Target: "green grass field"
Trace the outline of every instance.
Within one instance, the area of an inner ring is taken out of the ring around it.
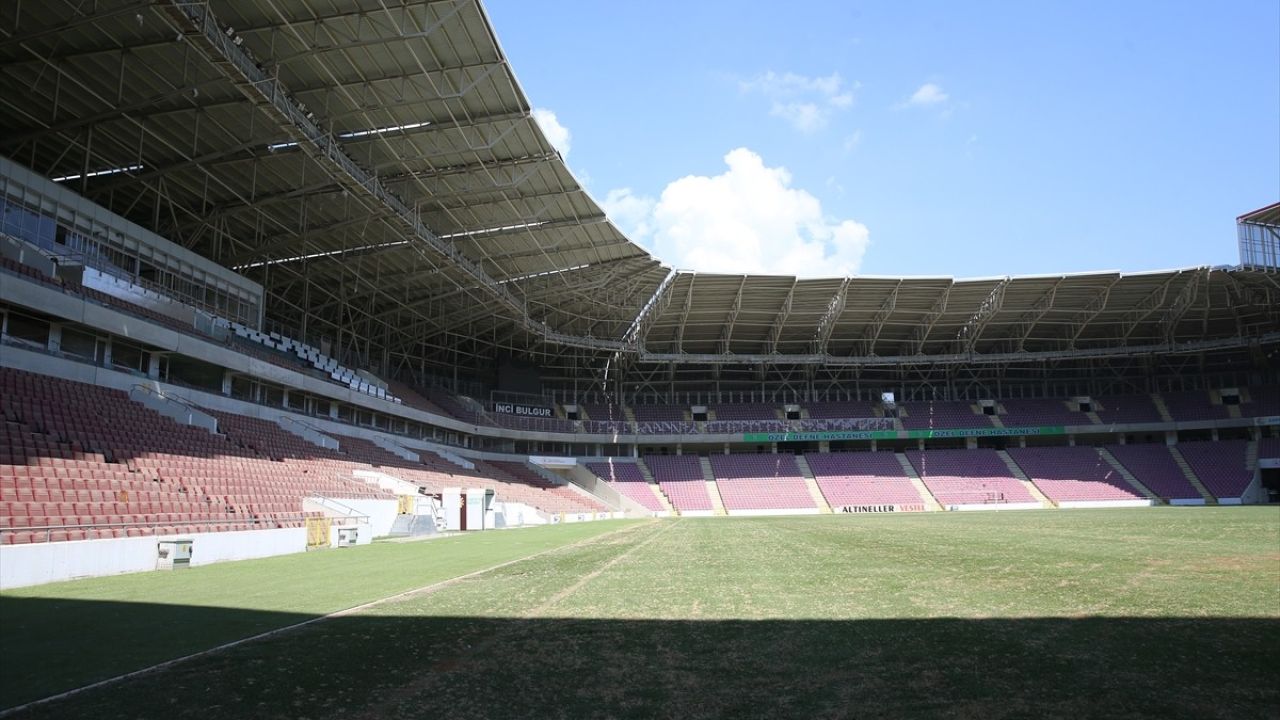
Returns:
[[[0,707],[8,707],[219,644],[506,562],[502,567],[416,594],[28,709],[15,717],[173,718],[806,717],[1280,717],[1280,509],[1256,507],[679,520],[593,523],[325,552],[193,569],[65,583],[0,594]]]

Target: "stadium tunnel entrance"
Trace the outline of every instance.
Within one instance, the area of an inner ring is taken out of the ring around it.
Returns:
[[[1260,468],[1261,483],[1267,497],[1267,502],[1273,504],[1280,503],[1280,467],[1276,468]]]

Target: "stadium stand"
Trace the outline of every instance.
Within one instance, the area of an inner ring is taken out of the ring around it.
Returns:
[[[697,456],[687,455],[647,455],[642,458],[663,492],[677,511],[711,511],[713,507],[702,472],[700,460]]]
[[[1167,501],[1176,500],[1200,500],[1201,496],[1185,477],[1166,446],[1162,444],[1149,444],[1110,445],[1105,448],[1141,483],[1159,497]]]
[[[868,505],[896,505],[900,511],[923,511],[926,506],[893,452],[876,452],[856,453],[834,452],[830,453],[806,453],[804,456],[826,500],[834,507]]]
[[[932,494],[942,505],[975,505],[1017,503],[1036,503],[1035,499],[1012,474],[994,450],[983,449],[967,450],[908,450],[906,456]]]
[[[587,469],[607,483],[621,494],[637,502],[646,509],[652,511],[661,511],[666,510],[653,492],[650,485],[637,465],[629,462],[618,462],[611,459],[604,462],[587,463]]]
[[[993,427],[990,417],[980,413],[975,413],[970,404],[965,402],[945,402],[940,401],[929,403],[907,403],[899,405],[900,411],[899,418],[906,429],[960,429]]]
[[[736,404],[717,404],[708,409],[713,414],[716,421],[728,421],[739,420],[746,421],[779,420],[779,408],[776,404],[754,403],[740,403]]]
[[[1008,453],[1042,492],[1056,503],[1090,501],[1138,500],[1142,499],[1120,474],[1090,446],[1071,447],[1042,447],[1009,449]]]
[[[1163,420],[1157,407],[1149,395],[1124,395],[1094,398],[1094,410],[1104,424],[1153,423],[1159,423]]]
[[[1253,470],[1247,466],[1246,457],[1247,442],[1240,440],[1223,440],[1214,442],[1205,441],[1179,443],[1176,447],[1198,479],[1213,496],[1219,499],[1240,497],[1253,479]]]
[[[807,402],[803,406],[809,417],[815,419],[831,419],[870,418],[877,417],[876,409],[871,403],[847,401],[829,401],[827,402]]]
[[[1170,392],[1162,393],[1161,397],[1170,415],[1175,421],[1184,422],[1225,419],[1229,418],[1230,414],[1227,407],[1221,404],[1213,404],[1209,393],[1205,391],[1189,391],[1187,392]]]
[[[808,510],[816,507],[793,456],[789,454],[742,454],[738,455],[710,455],[711,465],[726,511],[788,510]]]
[[[303,467],[289,460],[266,457],[254,447],[175,422],[129,400],[124,392],[4,368],[0,370],[6,443],[0,457],[0,491],[6,496],[0,510],[10,526],[24,531],[4,534],[14,542],[132,536],[160,533],[233,530],[299,526],[304,518],[300,500],[309,495],[362,498],[391,497],[385,492],[310,465]]]
[[[1071,409],[1066,401],[1053,399],[1010,399],[999,402],[1004,411],[999,415],[1004,426],[1015,427],[1062,426],[1073,426],[1088,425],[1092,422],[1086,413]]]
[[[1240,406],[1242,415],[1246,417],[1255,417],[1280,415],[1280,386],[1274,385],[1263,385],[1254,387],[1249,390],[1250,402],[1244,403]]]

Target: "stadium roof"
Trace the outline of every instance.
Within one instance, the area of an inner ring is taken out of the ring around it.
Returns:
[[[1280,288],[1273,277],[1251,271],[1201,268],[1132,275],[1115,273],[958,281],[947,278],[803,279],[673,272],[619,232],[575,179],[542,132],[478,0],[292,0],[212,0],[206,4],[159,0],[103,0],[89,5],[57,0],[17,5],[0,31],[0,152],[177,242],[262,283],[271,297],[267,315],[285,327],[443,362],[502,350],[634,352],[643,360],[876,362],[904,356],[967,357],[990,353],[1055,353],[1255,337],[1280,330]]]
[[[1280,202],[1243,214],[1237,218],[1237,222],[1267,225],[1280,226]]]

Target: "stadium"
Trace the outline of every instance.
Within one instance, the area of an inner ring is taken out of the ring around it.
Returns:
[[[1237,217],[1239,263],[1165,270],[976,278],[719,274],[674,268],[626,236],[584,188],[539,125],[480,0],[294,2],[107,0],[91,4],[26,2],[0,12],[0,642],[0,717],[1276,717],[1280,694],[1280,202]]]

